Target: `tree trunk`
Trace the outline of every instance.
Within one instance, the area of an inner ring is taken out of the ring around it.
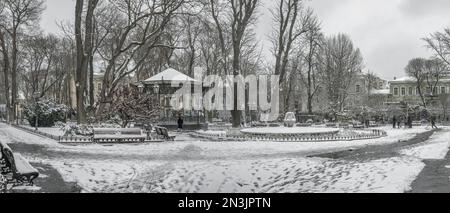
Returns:
[[[94,80],[94,65],[93,54],[91,54],[91,56],[89,58],[89,68],[90,66],[89,75],[90,73],[89,80],[89,93],[90,107],[93,108],[95,104],[95,97],[94,93],[95,89]]]
[[[232,124],[234,128],[239,128],[241,124],[241,117],[242,113],[238,108],[238,85],[236,81],[233,85],[234,89],[234,98],[233,96],[234,102],[234,108],[232,111]],[[233,72],[234,77],[238,76],[240,73],[240,42],[236,42],[234,45]]]
[[[9,59],[8,52],[6,48],[5,40],[3,32],[0,31],[0,44],[2,49],[3,59],[4,82],[4,86],[5,90],[4,93],[6,104],[6,111],[7,109],[6,116],[7,116],[6,121],[8,122],[12,121],[10,120],[11,116],[11,108],[9,80],[9,70],[10,66],[9,63]]]
[[[82,24],[82,17],[84,1],[82,0],[77,0],[76,4],[75,21],[75,29],[76,45],[77,55],[76,72],[76,76],[75,80],[76,84],[77,120],[78,124],[83,124],[87,122],[86,116],[85,103],[84,105],[85,98],[86,70],[83,70],[83,66],[85,59],[83,44],[81,24]]]

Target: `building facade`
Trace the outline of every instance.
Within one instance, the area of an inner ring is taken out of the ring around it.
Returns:
[[[410,77],[405,77],[397,79],[396,77],[393,81],[390,81],[390,92],[392,95],[392,102],[405,102],[412,105],[423,105],[422,97],[420,96],[419,89],[417,83],[415,79]],[[437,104],[440,95],[445,95],[450,94],[450,73],[448,73],[432,88],[425,83],[420,87],[425,100],[427,104],[433,106]]]

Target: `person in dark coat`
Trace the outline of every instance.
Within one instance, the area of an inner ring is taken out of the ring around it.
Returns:
[[[408,116],[407,123],[409,128],[412,129],[412,122],[413,124],[412,118],[409,114]]]
[[[178,129],[179,131],[183,130],[183,126],[184,122],[183,118],[180,116],[178,120]]]
[[[402,126],[402,121],[405,119],[401,116],[399,116],[397,120],[397,125],[400,130]]]
[[[434,115],[432,115],[430,121],[431,119],[431,124],[433,129],[438,129],[438,127],[436,125],[436,116]]]
[[[393,119],[393,127],[395,130],[397,123],[397,118],[394,114]]]

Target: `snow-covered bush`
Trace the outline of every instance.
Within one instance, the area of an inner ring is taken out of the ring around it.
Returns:
[[[61,121],[59,121],[55,123],[54,126],[54,127],[59,128],[64,128],[67,124]]]
[[[54,102],[49,100],[40,101],[29,105],[24,108],[24,114],[26,119],[30,124],[31,126],[35,127],[36,122],[36,118],[38,115],[38,127],[53,127],[56,122],[63,122],[66,120],[69,109],[67,106],[61,104],[57,104]]]
[[[64,133],[64,136],[89,136],[93,135],[93,127],[88,125],[79,125],[72,123],[74,124],[69,124],[64,127],[61,129]]]

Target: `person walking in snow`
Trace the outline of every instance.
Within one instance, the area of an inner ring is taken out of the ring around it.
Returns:
[[[178,130],[181,131],[183,130],[183,126],[184,122],[182,117],[180,116],[179,115],[178,124]]]
[[[397,123],[397,118],[394,114],[393,119],[393,127],[395,130]]]
[[[438,127],[436,125],[436,116],[434,115],[432,115],[430,119],[431,120],[431,124],[433,129],[438,129]]]

